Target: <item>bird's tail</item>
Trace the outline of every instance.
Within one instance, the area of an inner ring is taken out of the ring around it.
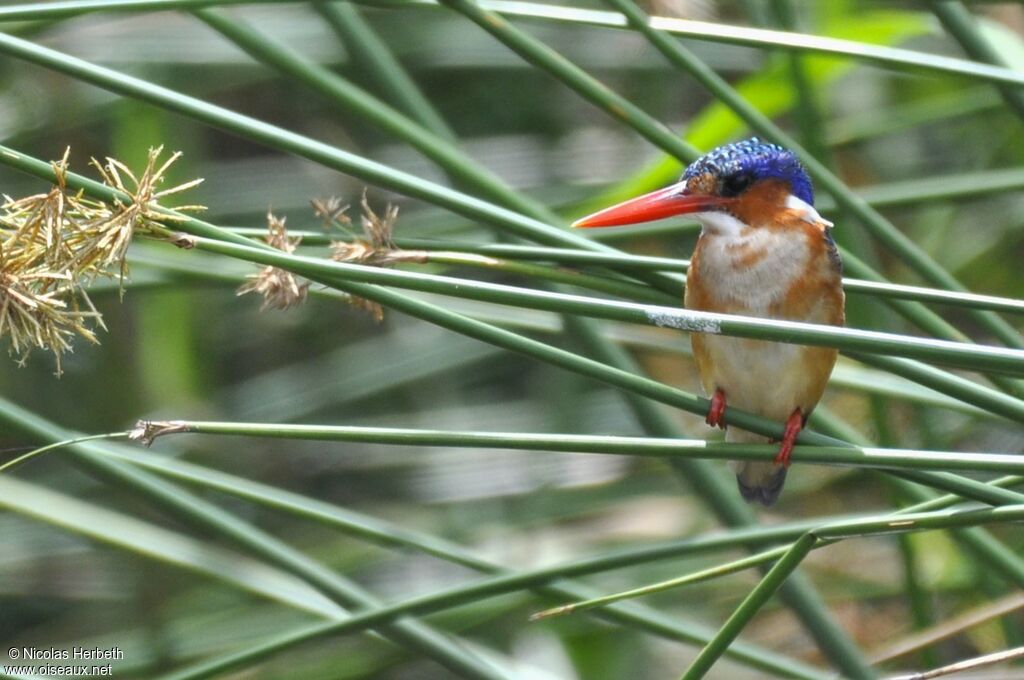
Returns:
[[[739,461],[734,464],[739,490],[743,498],[750,502],[758,502],[765,506],[770,506],[776,501],[782,491],[788,467],[771,462],[749,461]],[[725,438],[726,442],[754,443],[766,443],[766,437],[731,427],[727,429]]]

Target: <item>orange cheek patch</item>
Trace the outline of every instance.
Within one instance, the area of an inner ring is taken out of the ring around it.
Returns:
[[[789,193],[788,185],[780,180],[765,180],[757,183],[740,196],[731,207],[731,212],[741,221],[753,227],[769,227],[781,223],[779,217]]]

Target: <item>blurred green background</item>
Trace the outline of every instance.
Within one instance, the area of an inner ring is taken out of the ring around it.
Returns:
[[[134,247],[124,300],[109,285],[94,297],[108,327],[97,347],[79,341],[56,379],[51,356],[36,352],[25,367],[0,362],[0,387],[7,398],[68,428],[86,433],[125,430],[139,417],[327,423],[471,430],[642,435],[645,431],[614,389],[391,312],[380,325],[365,313],[314,295],[298,309],[262,312],[255,296],[236,297],[234,287],[179,275],[160,263],[184,260],[242,276],[256,267],[141,242]],[[1024,299],[1024,142],[1021,117],[985,82],[829,58],[687,39],[685,45],[882,209],[917,244],[975,291]],[[454,542],[505,566],[522,569],[713,530],[720,522],[664,461],[626,457],[197,437],[160,440],[151,451],[272,485]],[[456,13],[434,7],[364,7],[360,10],[472,157],[517,189],[569,216],[672,180],[681,166]],[[309,615],[135,550],[104,545],[20,513],[0,513],[0,641],[11,646],[113,645],[125,650],[115,677],[148,678],[195,660],[236,650],[315,619]],[[41,159],[56,159],[70,145],[72,168],[87,175],[87,159],[110,155],[139,168],[153,145],[184,152],[169,181],[206,178],[186,199],[210,207],[203,219],[223,226],[262,227],[268,207],[295,229],[321,230],[309,199],[336,195],[357,206],[364,182],[204,125],[5,56],[0,62],[0,135],[4,143]],[[253,59],[188,12],[96,13],[56,21],[7,25],[33,41],[229,108],[443,184],[445,174],[412,148]],[[987,617],[943,641],[887,662],[886,669],[925,667],[1022,644],[1021,596],[942,532],[904,538],[864,538],[812,554],[805,568],[839,623],[870,657],[918,631],[995,602],[1012,613]],[[552,603],[522,591],[429,618],[525,678],[675,678],[697,649],[581,616],[528,625],[527,615]],[[514,21],[703,150],[745,135],[745,126],[636,33],[549,20]],[[1021,426],[966,407],[892,376],[843,360],[823,404],[877,445],[965,451],[1022,451]],[[479,578],[471,570],[413,550],[382,547],[310,521],[207,490],[199,494],[292,545],[389,602]],[[953,57],[963,54],[921,2],[792,2],[800,30]],[[451,671],[372,635],[320,639],[238,673],[253,678],[445,678]],[[836,468],[797,466],[778,505],[760,513],[764,523],[887,509],[902,501],[873,474]],[[303,2],[227,8],[223,11],[384,98],[389,96],[318,13]],[[222,540],[181,523],[138,495],[79,471],[57,450],[15,471],[18,478],[212,545]],[[699,393],[686,339],[673,331],[608,324],[605,333],[628,347],[653,378]],[[717,628],[757,580],[750,572],[650,597],[643,602],[666,614]],[[371,205],[398,204],[397,236],[489,242],[494,231],[418,201],[368,187]],[[785,28],[787,3],[660,0],[647,8],[653,14],[763,28]],[[785,607],[773,600],[744,633],[744,639],[812,664],[824,663],[813,642]],[[1024,70],[1024,11],[1019,3],[972,3],[987,35],[1013,67]],[[693,571],[744,552],[670,559],[586,578],[599,592],[612,592]],[[555,315],[445,299],[442,304],[569,347]],[[609,236],[627,251],[687,258],[698,234],[691,223]],[[838,241],[896,282],[922,283],[853,221],[833,212]],[[909,326],[870,297],[850,296],[849,325],[907,333]],[[2,193],[16,197],[44,189],[44,183],[0,168]],[[936,307],[941,315],[982,342],[995,342],[960,310]],[[710,677],[754,678],[763,672],[722,660]],[[694,415],[670,413],[692,437],[716,436]],[[0,432],[5,459],[32,444],[23,433]],[[521,284],[522,278],[454,268],[447,273]],[[992,529],[1017,554],[1024,542],[1018,529]],[[944,180],[947,196],[927,195]]]

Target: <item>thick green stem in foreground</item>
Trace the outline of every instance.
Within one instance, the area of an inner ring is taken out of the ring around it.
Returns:
[[[703,677],[737,637],[749,621],[774,594],[814,546],[817,540],[812,534],[805,534],[779,559],[721,628],[718,634],[701,652],[682,677],[682,680],[697,680]]]

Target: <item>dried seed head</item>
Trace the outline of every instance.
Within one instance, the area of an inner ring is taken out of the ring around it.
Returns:
[[[52,351],[56,355],[58,375],[62,353],[70,351],[74,336],[80,336],[91,342],[97,342],[93,328],[104,328],[102,318],[89,299],[85,287],[98,277],[112,276],[111,267],[116,262],[122,278],[125,272],[124,255],[132,236],[140,226],[156,221],[160,208],[157,202],[161,197],[195,186],[193,182],[162,192],[154,190],[173,158],[158,169],[155,165],[159,150],[150,153],[149,164],[138,180],[119,162],[110,159],[108,170],[100,169],[105,181],[130,197],[130,202],[111,205],[85,198],[81,192],[73,193],[67,189],[68,150],[59,161],[52,163],[56,183],[48,192],[17,199],[6,197],[0,207],[0,336],[6,334],[10,342],[10,352],[24,363],[30,350],[36,348]],[[121,178],[122,173],[133,181],[128,187]]]
[[[368,202],[364,191],[361,202],[362,213],[361,217],[364,239],[354,238],[350,241],[333,241],[330,246],[332,253],[332,257],[335,261],[384,266],[406,262],[417,262],[421,263],[426,261],[426,253],[422,251],[401,250],[394,244],[393,235],[399,211],[398,207],[388,204],[385,209],[384,216],[380,216],[373,211]]]
[[[371,247],[377,250],[394,250],[393,231],[398,216],[399,208],[389,203],[386,207],[383,217],[378,216],[372,209],[369,204],[364,190],[361,202],[362,213],[361,220],[364,232]]]
[[[347,302],[352,308],[369,313],[377,324],[381,323],[384,318],[384,309],[379,303],[357,296],[349,295]]]
[[[308,282],[300,283],[291,272],[272,266],[268,266],[246,278],[250,280],[237,289],[237,296],[253,292],[257,293],[263,297],[261,311],[269,308],[284,310],[302,303],[306,298],[309,286]],[[268,230],[267,243],[274,248],[290,254],[294,252],[302,239],[289,237],[285,224],[285,218],[279,218],[268,211],[267,216]]]
[[[117,262],[122,282],[127,273],[126,253],[133,236],[138,232],[147,232],[153,224],[180,221],[185,217],[167,212],[172,209],[178,212],[205,210],[201,205],[160,206],[159,200],[199,185],[204,180],[198,179],[163,190],[159,190],[168,169],[182,154],[176,151],[161,165],[157,165],[163,146],[150,149],[146,166],[138,178],[126,165],[108,156],[104,164],[92,158],[92,165],[99,171],[103,183],[127,196],[127,202],[115,201],[109,218],[97,225],[95,238],[86,251],[90,257],[96,257],[104,267]]]
[[[335,226],[340,227],[347,231],[347,227],[351,225],[351,219],[345,214],[350,205],[344,202],[338,197],[331,197],[323,199],[313,199],[310,201],[315,215],[323,222],[325,227]]]

